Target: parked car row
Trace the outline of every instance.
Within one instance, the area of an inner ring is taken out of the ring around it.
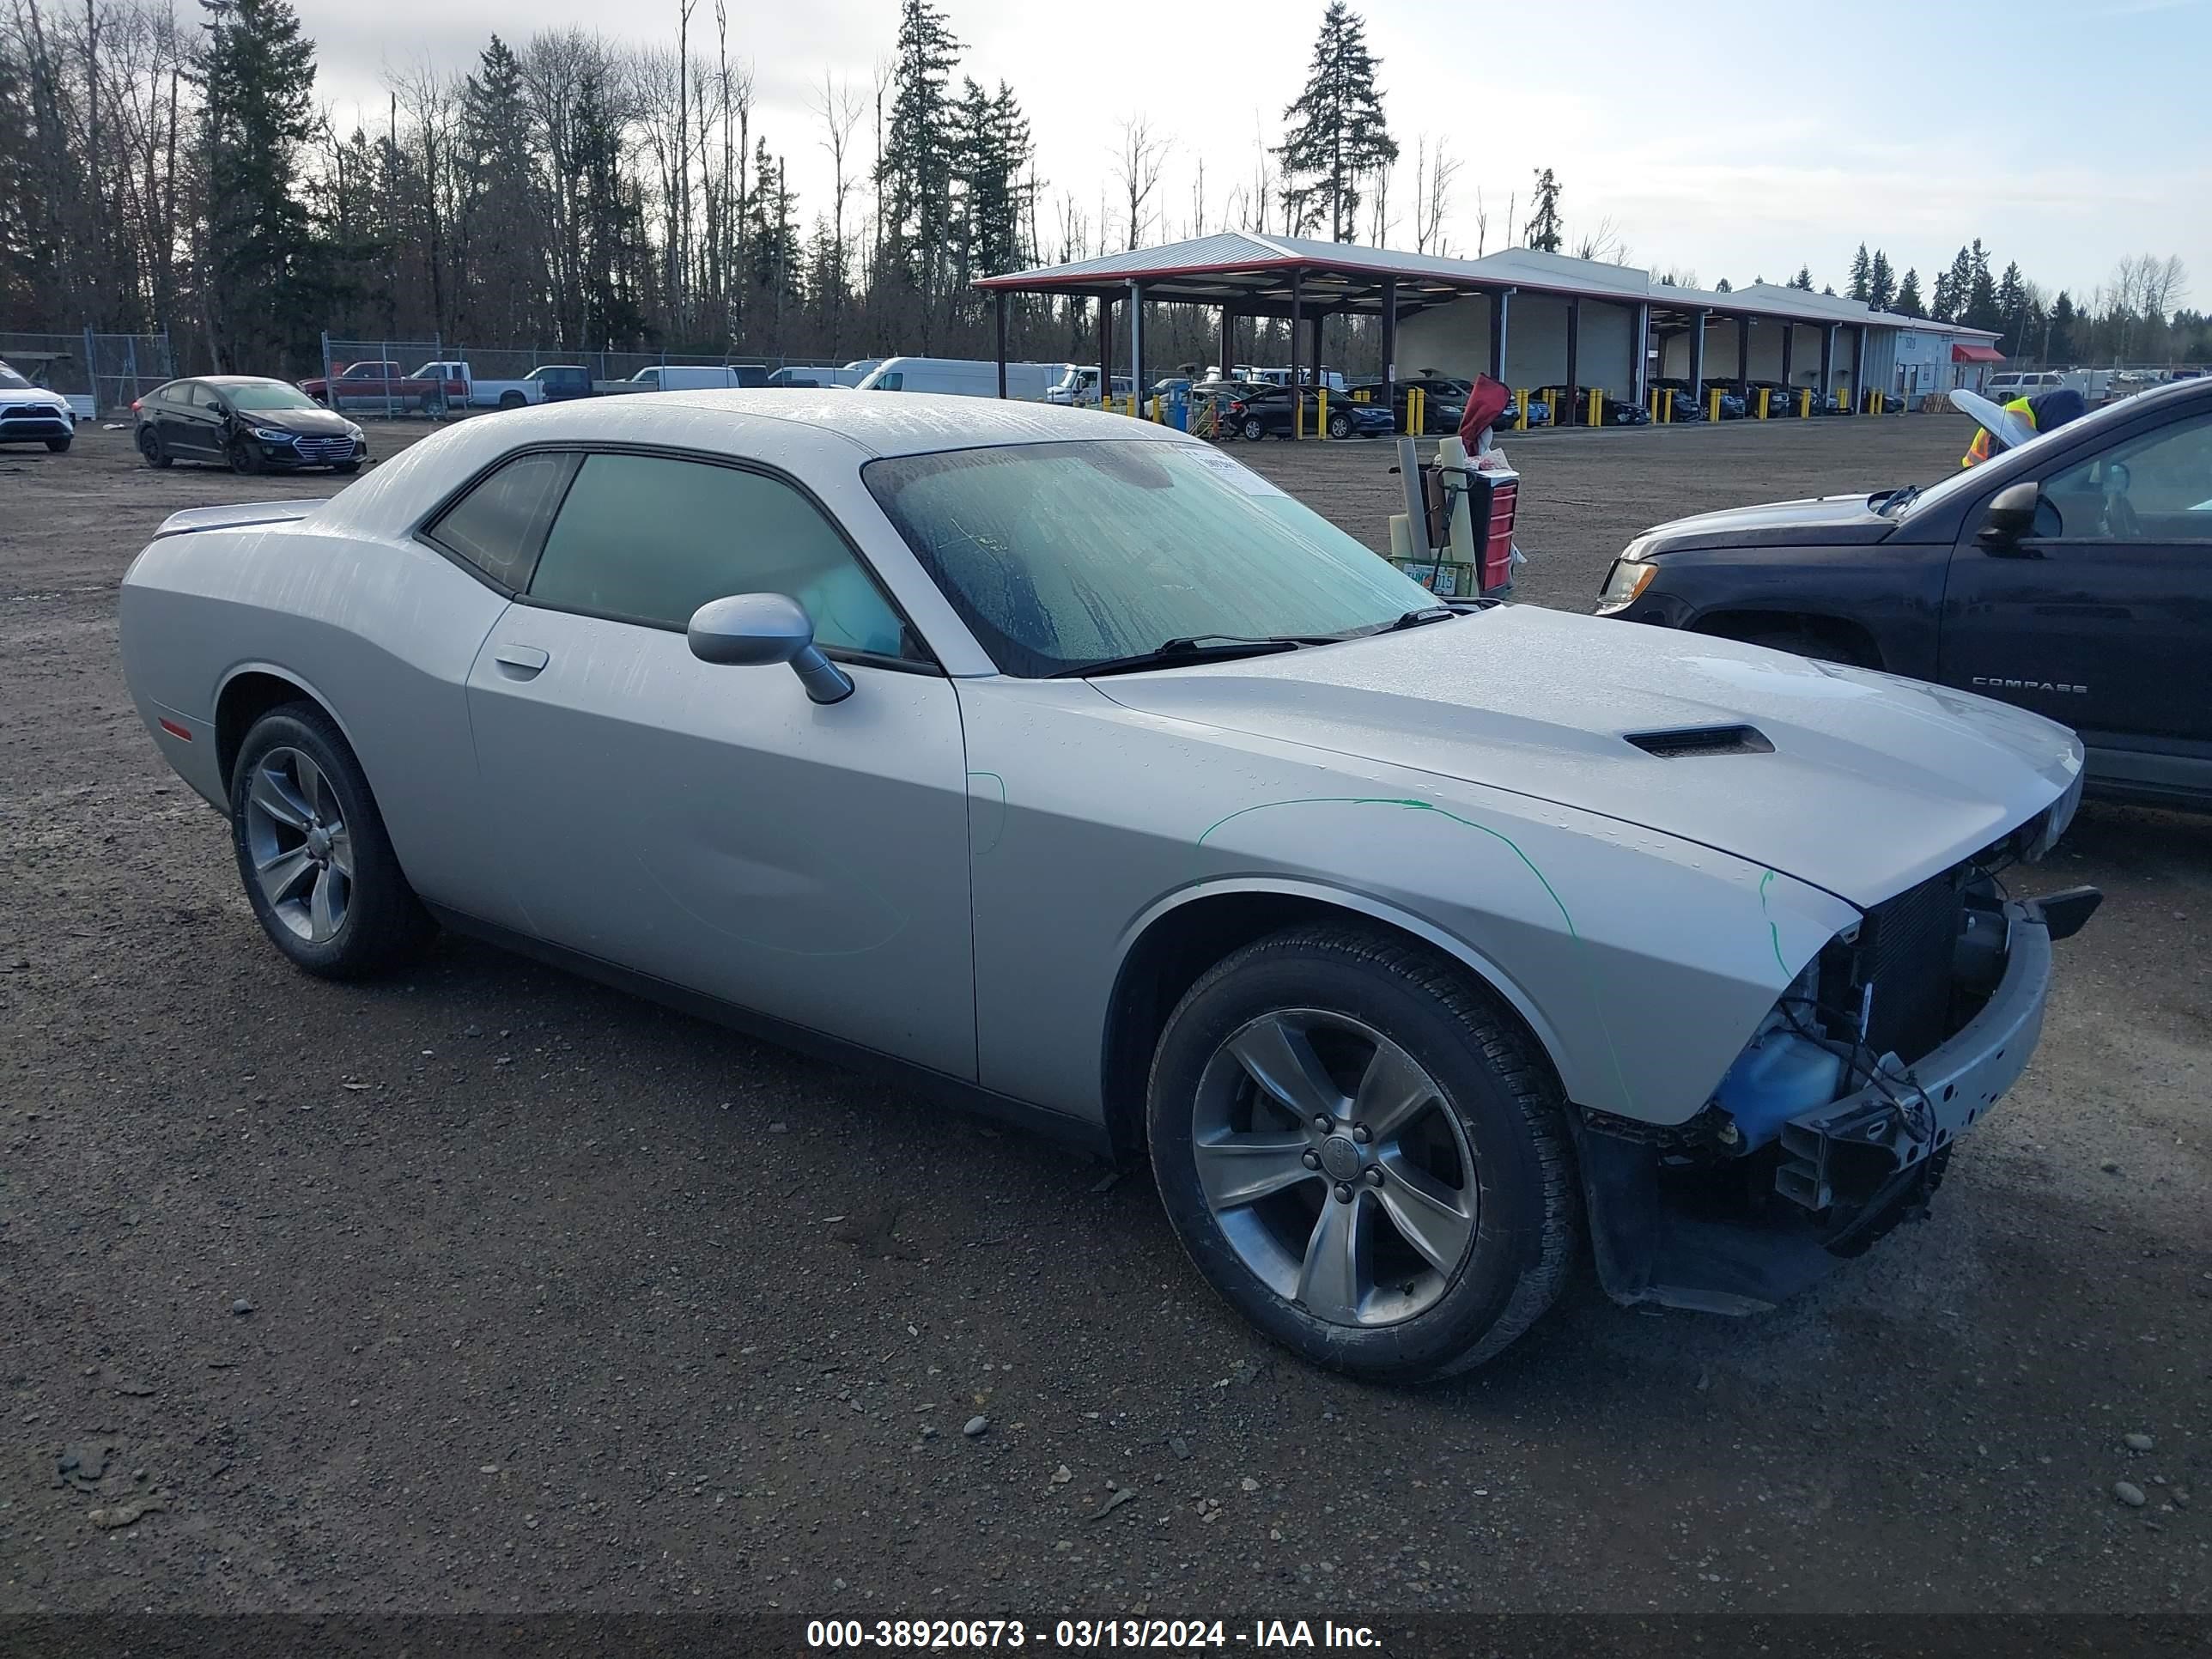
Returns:
[[[648,365],[625,380],[595,380],[582,364],[540,365],[519,379],[479,378],[466,360],[434,360],[406,372],[398,362],[385,360],[349,363],[325,377],[313,377],[299,383],[309,398],[331,408],[429,414],[464,409],[510,409],[583,398],[665,391],[784,387],[805,388],[858,385],[878,366],[875,359],[838,367],[787,368],[770,372],[764,364]]]

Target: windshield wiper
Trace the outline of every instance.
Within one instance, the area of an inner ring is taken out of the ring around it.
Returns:
[[[1084,678],[1198,662],[1227,660],[1293,650],[1304,646],[1337,642],[1337,635],[1237,636],[1221,634],[1172,638],[1151,650],[1072,667],[1056,672],[1049,678]]]
[[[1446,605],[1433,605],[1408,611],[1392,622],[1372,631],[1377,634],[1392,633],[1435,622],[1450,619],[1459,613]]]
[[[1875,510],[1885,516],[1896,517],[1922,493],[1923,486],[1916,484],[1886,492],[1881,495]]]

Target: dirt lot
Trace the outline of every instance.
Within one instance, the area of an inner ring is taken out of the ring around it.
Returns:
[[[2107,907],[2072,945],[2037,1064],[1954,1163],[1935,1213],[1776,1316],[1749,1322],[1615,1310],[1589,1281],[1497,1364],[1418,1394],[1372,1390],[1307,1370],[1250,1336],[1190,1271],[1139,1175],[1101,1188],[1099,1169],[846,1075],[474,945],[446,941],[411,978],[362,990],[301,977],[263,943],[235,884],[222,823],[164,769],[131,711],[116,665],[115,585],[150,528],[175,507],[328,487],[137,468],[124,434],[89,432],[70,456],[0,452],[0,1613],[140,1610],[775,1609],[807,1613],[1404,1615],[1423,1610],[2212,1609],[2211,821],[2093,807],[2033,887],[2100,882]],[[1960,447],[1960,422],[1916,417],[1796,428],[1539,434],[1512,445],[1526,479],[1527,599],[1583,606],[1617,547],[1650,521],[1713,505],[1939,475]],[[1364,535],[1378,536],[1394,483],[1381,446],[1267,447],[1255,461]]]

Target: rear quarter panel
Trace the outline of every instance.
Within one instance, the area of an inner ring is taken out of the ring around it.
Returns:
[[[465,706],[465,678],[479,647],[507,605],[503,598],[425,545],[318,527],[315,519],[292,526],[189,532],[157,539],[134,562],[121,587],[120,634],[126,681],[157,744],[192,787],[220,806],[228,796],[216,757],[216,716],[223,690],[241,673],[270,672],[297,684],[334,719],[362,763],[404,868],[422,896],[482,913],[501,889],[475,813],[476,769]],[[195,735],[188,744],[160,729],[159,711],[172,710]]]

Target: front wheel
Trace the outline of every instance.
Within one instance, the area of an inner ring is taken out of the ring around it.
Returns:
[[[1348,416],[1340,412],[1330,416],[1327,427],[1328,434],[1331,439],[1340,440],[1348,438],[1352,433],[1352,424]]]
[[[66,436],[46,439],[46,447],[51,453],[65,454],[71,446],[74,438]]]
[[[244,439],[233,440],[228,449],[228,460],[234,472],[242,475],[258,474],[264,470],[264,456],[258,447]]]
[[[1552,1305],[1577,1248],[1579,1203],[1557,1085],[1510,1017],[1454,966],[1413,945],[1353,927],[1326,925],[1286,931],[1237,951],[1203,976],[1173,1012],[1155,1054],[1147,1103],[1152,1163],[1170,1219],[1201,1273],[1263,1333],[1316,1364],[1381,1381],[1414,1382],[1467,1370],[1498,1352]]]
[[[335,473],[343,476],[351,476],[359,472],[360,462],[356,459],[334,463],[331,470]]]
[[[246,735],[229,784],[234,850],[248,901],[270,940],[297,966],[321,976],[339,979],[362,977],[397,965],[420,949],[434,928],[401,871],[362,770],[343,736],[321,708],[302,701],[283,706],[259,719]]]

